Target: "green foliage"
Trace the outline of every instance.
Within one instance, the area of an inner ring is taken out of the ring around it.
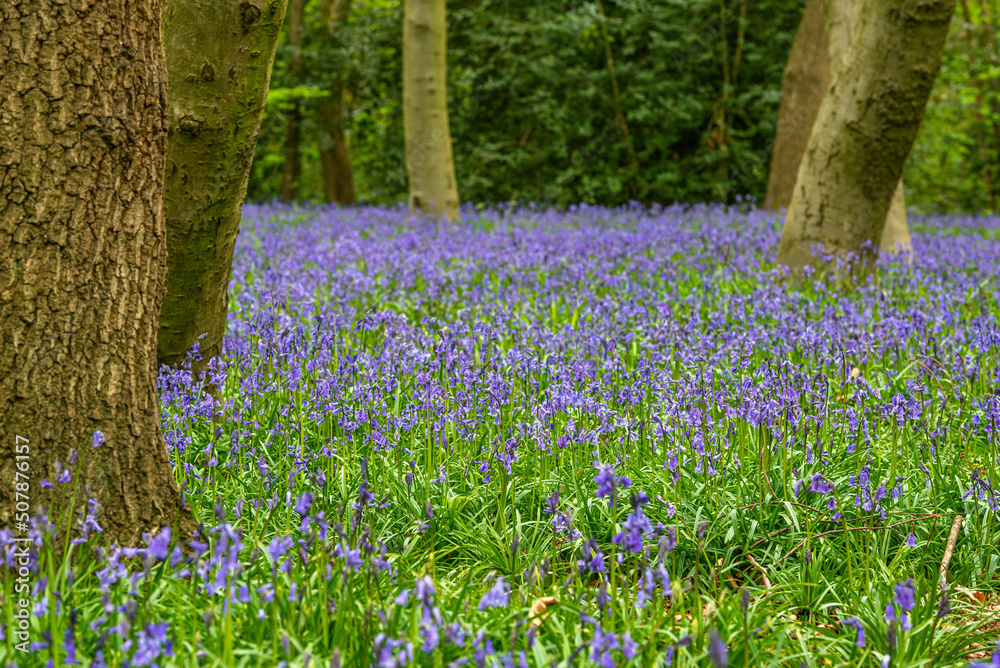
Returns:
[[[154,558],[95,550],[96,535],[78,545],[63,528],[83,519],[84,489],[35,522],[62,530],[31,543],[41,568],[32,574],[31,656],[13,649],[16,573],[10,532],[0,532],[9,568],[0,569],[0,664],[151,666],[149,625],[165,626],[174,646],[155,665],[175,667],[445,666],[487,644],[498,652],[481,664],[548,668],[595,667],[598,628],[635,642],[633,659],[616,650],[614,666],[647,667],[704,668],[713,632],[728,646],[729,666],[965,668],[970,651],[995,643],[997,617],[958,586],[1000,592],[1000,498],[989,481],[997,480],[997,338],[996,241],[955,228],[949,238],[918,234],[923,260],[886,263],[871,283],[844,293],[827,276],[785,287],[776,281],[772,256],[779,216],[697,206],[658,214],[582,207],[561,217],[536,209],[482,212],[451,227],[408,221],[403,211],[362,208],[333,214],[298,208],[250,207],[235,263],[230,338],[216,371],[217,404],[186,370],[161,373],[162,421],[174,469],[201,528],[198,537]],[[939,565],[955,514],[964,516],[948,574],[952,612],[940,618]],[[628,523],[642,491],[650,526],[640,550],[613,539]],[[414,643],[414,660],[379,661],[375,655],[388,638]],[[556,598],[537,632],[527,633],[533,601]],[[480,604],[500,575],[511,588],[502,606]],[[423,607],[414,594],[426,576],[436,589],[432,603]],[[581,568],[595,546],[605,554],[602,566]],[[467,636],[462,644],[444,637],[457,621]],[[431,625],[441,629],[431,649],[420,649]],[[670,578],[643,579],[660,564]],[[912,577],[912,602],[897,602]],[[613,464],[617,499],[606,492]],[[886,624],[887,606],[900,625]],[[75,637],[76,661],[66,655]]]
[[[968,2],[963,0],[952,24],[952,33],[935,89],[904,176],[909,204],[927,212],[963,211],[993,213],[1000,211],[1000,43],[997,38],[1000,4],[995,0]]]
[[[742,19],[740,0],[606,0],[602,3],[547,0],[454,0],[449,3],[449,107],[459,189],[463,202],[537,201],[563,206],[574,203],[733,201],[739,197],[763,197],[780,98],[781,76],[801,13],[802,0],[765,0],[747,5]],[[347,133],[359,199],[388,204],[406,199],[401,83],[402,6],[399,0],[355,1],[349,22],[335,33],[328,30],[321,1],[307,2],[303,49],[304,71],[293,76],[287,40],[280,46],[250,182],[249,198],[275,198],[280,190],[286,114],[294,97],[302,110],[303,168],[299,191],[305,199],[322,199],[316,124],[317,101],[338,77],[346,84]],[[960,3],[938,82],[905,174],[908,204],[922,212],[1000,211],[1000,60],[996,25],[1000,14],[996,0]],[[621,104],[616,104],[605,49],[610,48]],[[627,141],[618,111],[632,142]]]
[[[566,205],[580,201],[605,203],[727,200],[763,194],[780,96],[781,75],[800,15],[801,0],[765,0],[747,5],[743,19],[739,0],[695,0],[689,1],[607,0],[603,3],[608,41],[603,39],[601,6],[594,2],[499,0],[456,0],[449,3],[449,109],[460,193],[462,200],[480,202],[527,200]],[[307,7],[303,81],[294,81],[287,67],[288,47],[280,50],[271,85],[283,89],[308,83],[321,87],[339,72],[349,80],[349,136],[359,195],[364,201],[389,202],[404,199],[406,190],[401,99],[401,6],[384,3],[356,3],[348,24],[336,39],[328,33],[316,6]],[[280,161],[271,157],[281,152],[285,124],[280,109],[270,105],[261,134],[249,196],[258,199],[274,197],[280,188]],[[304,163],[302,191],[319,200],[318,157]],[[304,100],[304,141],[315,144],[314,105]],[[616,104],[605,48],[609,46],[620,91],[620,107]],[[631,137],[635,160],[626,140],[625,126]]]
[[[324,98],[330,95],[329,91],[324,90],[315,86],[296,86],[294,87],[272,88],[268,90],[267,99],[267,105],[270,107],[276,107],[281,110],[285,110],[291,106],[291,102],[297,99],[301,101]]]
[[[635,150],[637,166],[632,164],[624,129],[619,121],[600,25],[602,19],[597,3],[531,3],[505,4],[487,11],[472,3],[453,3],[451,13],[454,29],[451,51],[463,66],[456,69],[452,123],[460,185],[466,199],[492,201],[516,198],[566,205],[578,201],[609,203],[725,200],[737,195],[759,195],[765,189],[767,160],[775,126],[782,71],[798,19],[800,3],[780,0],[752,4],[742,20],[738,3],[619,0],[604,3],[610,49],[621,93],[621,110]],[[746,36],[736,65],[737,37],[742,21]],[[727,121],[721,135],[714,119],[724,113]],[[726,69],[739,74],[725,86]]]
[[[346,128],[358,191],[364,200],[387,202],[405,198],[406,182],[402,121],[401,58],[402,8],[397,0],[355,0],[349,22],[340,30],[332,31],[326,23],[323,0],[306,2],[302,49],[303,69],[298,75],[290,70],[292,50],[287,41],[287,28],[274,65],[268,104],[258,140],[248,191],[248,198],[264,200],[277,197],[281,186],[286,116],[292,98],[298,98],[302,115],[302,177],[298,185],[303,199],[322,200],[321,170],[317,139],[316,115],[321,91],[326,92],[338,78],[345,87],[344,105],[350,119]]]

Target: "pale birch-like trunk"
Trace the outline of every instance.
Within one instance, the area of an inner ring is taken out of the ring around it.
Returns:
[[[457,216],[459,203],[454,167],[446,97],[446,39],[445,0],[404,0],[403,71],[403,108],[410,209],[431,215],[452,219]]]
[[[285,10],[285,0],[246,0],[240,3],[193,0],[166,0],[164,21],[170,116],[164,208],[167,222],[168,267],[166,296],[159,314],[158,357],[160,364],[174,365],[184,360],[188,349],[204,334],[199,346],[203,364],[220,352],[225,329],[232,259],[256,141],[265,106],[272,66]]]
[[[811,251],[819,245],[825,253],[843,257],[853,253],[866,260],[876,253],[890,207],[898,191],[901,174],[919,128],[933,83],[938,73],[955,0],[866,0],[862,4],[841,64],[820,107],[798,175],[778,251],[778,261],[794,270],[821,262]]]

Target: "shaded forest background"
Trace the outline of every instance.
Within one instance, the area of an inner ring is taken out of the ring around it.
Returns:
[[[763,200],[781,95],[782,75],[804,4],[801,0],[605,0],[591,3],[548,0],[452,0],[448,5],[448,97],[457,176],[462,201],[489,203],[527,201],[563,206],[579,202],[615,205],[635,200],[645,203]],[[281,194],[289,116],[299,110],[301,171],[295,185],[296,199],[324,201],[317,124],[325,98],[343,81],[344,124],[359,202],[383,204],[406,200],[400,40],[402,9],[399,0],[354,0],[348,20],[331,33],[325,20],[327,2],[306,1],[300,48],[289,45],[287,24],[276,60],[248,192],[249,199],[268,200]],[[997,36],[998,0],[963,0],[955,17],[942,69],[904,175],[908,206],[923,212],[997,212],[1000,201],[1000,58]]]

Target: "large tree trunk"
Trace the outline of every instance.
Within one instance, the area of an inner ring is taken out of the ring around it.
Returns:
[[[301,105],[296,98],[292,102],[292,108],[287,115],[287,121],[284,150],[284,161],[281,191],[281,199],[287,203],[296,199],[298,182],[301,176]],[[301,36],[303,20],[303,0],[289,0],[289,44],[291,48],[291,70],[294,81],[303,68],[301,53]]]
[[[228,2],[205,3],[198,0],[166,0],[164,24],[169,84],[170,120],[165,191],[168,259],[167,289],[160,315],[158,342],[158,363],[174,365],[184,360],[188,349],[204,334],[199,346],[203,364],[220,352],[225,328],[232,260],[256,140],[265,105],[270,74],[284,13],[284,0],[248,0],[240,4]]]
[[[335,202],[342,206],[353,204],[356,200],[353,172],[348,148],[344,133],[343,103],[345,71],[335,72],[329,97],[323,99],[317,120],[324,196],[326,202]],[[328,27],[332,37],[338,39],[339,33],[349,17],[350,7],[350,0],[331,0],[327,6]]]
[[[827,71],[827,80],[832,75],[836,77],[844,66],[849,46],[856,27],[863,0],[825,0],[824,7],[829,57]],[[900,179],[895,190],[879,242],[879,250],[912,252],[911,237],[907,220],[902,179]]]
[[[459,203],[453,160],[451,138],[448,118],[446,88],[446,41],[445,0],[404,0],[403,73],[403,107],[410,209],[451,219],[457,216]]]
[[[779,262],[795,269],[818,263],[811,250],[818,244],[831,254],[859,253],[867,260],[877,251],[889,209],[898,189],[903,167],[919,128],[934,80],[937,76],[955,0],[866,0],[862,5],[843,60],[822,103],[800,168],[778,251]]]
[[[65,503],[76,487],[78,508],[90,493],[102,504],[100,522],[108,539],[136,545],[141,534],[189,517],[179,512],[180,497],[162,437],[155,380],[157,318],[166,282],[166,235],[162,203],[167,122],[166,83],[159,0],[112,0],[69,7],[53,0],[11,0],[0,11],[0,267],[0,521],[22,531],[23,511],[41,506],[52,512],[58,499]],[[79,454],[69,483],[57,484],[57,462],[69,463],[71,449]],[[92,448],[92,438],[99,429],[107,443]],[[56,485],[50,489],[39,486],[43,478]]]
[[[791,201],[799,166],[807,146],[813,125],[830,82],[831,63],[841,63],[850,39],[852,21],[856,19],[857,0],[809,0],[798,29],[783,76],[782,95],[765,205],[771,208],[787,207]],[[909,251],[911,244],[901,181],[880,239],[880,249],[887,251],[899,249]]]

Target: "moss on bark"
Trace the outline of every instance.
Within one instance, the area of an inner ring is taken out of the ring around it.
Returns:
[[[160,364],[174,365],[184,360],[188,349],[204,335],[200,346],[203,363],[220,352],[225,328],[231,264],[256,139],[265,105],[272,64],[285,10],[285,0],[243,0],[239,2],[201,2],[197,0],[167,0],[164,17],[164,36],[166,45],[170,119],[164,202],[167,230],[168,267],[166,296],[159,314],[158,357]]]
[[[820,246],[825,253],[842,256],[854,253],[866,260],[875,255],[906,159],[915,139],[941,59],[955,0],[885,0],[863,3],[840,70],[834,72],[829,91],[823,100],[801,165],[778,250],[778,261],[794,270],[821,262],[813,256],[813,247]]]

